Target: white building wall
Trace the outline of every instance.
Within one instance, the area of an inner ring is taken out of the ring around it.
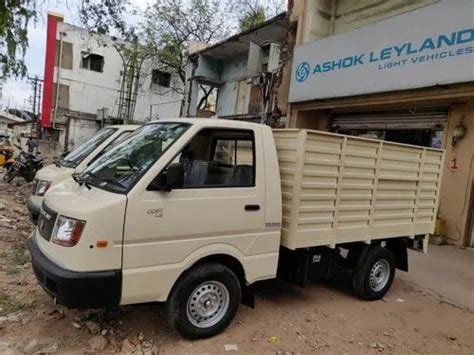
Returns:
[[[60,32],[62,32],[62,41],[72,43],[72,70],[55,67],[55,83],[59,74],[59,84],[69,85],[69,110],[92,114],[96,114],[98,109],[107,108],[110,117],[116,117],[118,113],[119,90],[121,81],[122,60],[118,52],[113,46],[114,42],[111,37],[92,34],[83,29],[64,23],[59,25],[57,40],[61,39]],[[151,90],[151,71],[154,67],[150,61],[142,66],[142,72],[144,73],[138,93],[134,117],[135,121],[145,121],[149,119],[150,105],[153,105],[153,115],[157,114],[161,117],[178,117],[181,103],[182,96],[175,93],[169,88],[160,87],[155,90]],[[81,68],[81,52],[88,52],[100,55],[104,57],[103,73]],[[172,85],[180,85],[179,80],[173,79]]]
[[[76,119],[70,121],[69,127],[70,131],[69,148],[77,147],[92,137],[97,132],[98,128],[97,123],[93,121],[83,120],[74,120]]]

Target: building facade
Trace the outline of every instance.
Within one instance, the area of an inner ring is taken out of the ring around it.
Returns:
[[[99,35],[64,22],[61,14],[48,13],[48,19],[41,122],[42,127],[49,131],[53,139],[70,149],[84,141],[102,126],[107,124],[138,123],[161,117],[179,117],[182,104],[182,84],[153,59],[140,53],[140,46],[134,52],[133,45],[110,36]],[[131,61],[131,53],[137,53],[138,60]]]
[[[256,28],[240,33],[212,46],[205,47],[189,55],[189,62],[187,70],[187,93],[186,116],[193,117],[208,117],[216,115],[220,118],[249,120],[266,122],[269,117],[274,114],[277,87],[282,67],[282,51],[287,33],[286,22],[286,14],[281,14],[269,20]],[[287,112],[278,112],[278,116],[284,116]]]
[[[287,126],[324,130],[444,149],[446,150],[440,200],[430,199],[430,190],[418,191],[419,181],[429,181],[429,163],[421,156],[412,164],[425,164],[425,176],[407,176],[407,184],[413,185],[413,196],[401,196],[400,204],[404,206],[415,198],[426,199],[424,208],[431,209],[439,205],[439,233],[445,236],[448,243],[464,246],[474,246],[473,223],[474,84],[474,2],[467,0],[421,0],[409,2],[400,0],[382,2],[374,0],[352,1],[295,0],[290,2],[291,35],[295,44],[292,62]]]

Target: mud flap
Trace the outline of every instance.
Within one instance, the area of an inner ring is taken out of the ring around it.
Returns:
[[[402,238],[395,238],[393,239],[388,239],[386,242],[386,247],[391,250],[395,258],[396,268],[403,271],[408,272],[408,261],[407,244],[406,239]]]
[[[247,306],[252,309],[256,308],[255,307],[255,303],[254,292],[252,286],[243,285],[242,290],[242,294],[241,303]]]

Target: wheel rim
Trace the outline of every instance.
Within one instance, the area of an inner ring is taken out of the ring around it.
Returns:
[[[195,326],[199,328],[207,328],[212,326],[219,322],[225,315],[229,307],[229,292],[227,288],[223,283],[216,281],[206,281],[197,287],[191,294],[187,303],[187,316],[189,321]]]
[[[385,259],[380,259],[374,263],[370,272],[369,283],[370,287],[373,291],[378,292],[382,290],[387,284],[390,276],[390,266],[389,262]]]

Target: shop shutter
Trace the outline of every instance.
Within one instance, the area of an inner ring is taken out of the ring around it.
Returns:
[[[411,129],[425,129],[442,130],[448,118],[448,110],[438,111],[418,113],[411,113],[407,114],[406,111],[402,113],[377,113],[337,114],[332,117],[331,127],[333,131],[356,130],[389,130],[394,129],[398,130]]]

